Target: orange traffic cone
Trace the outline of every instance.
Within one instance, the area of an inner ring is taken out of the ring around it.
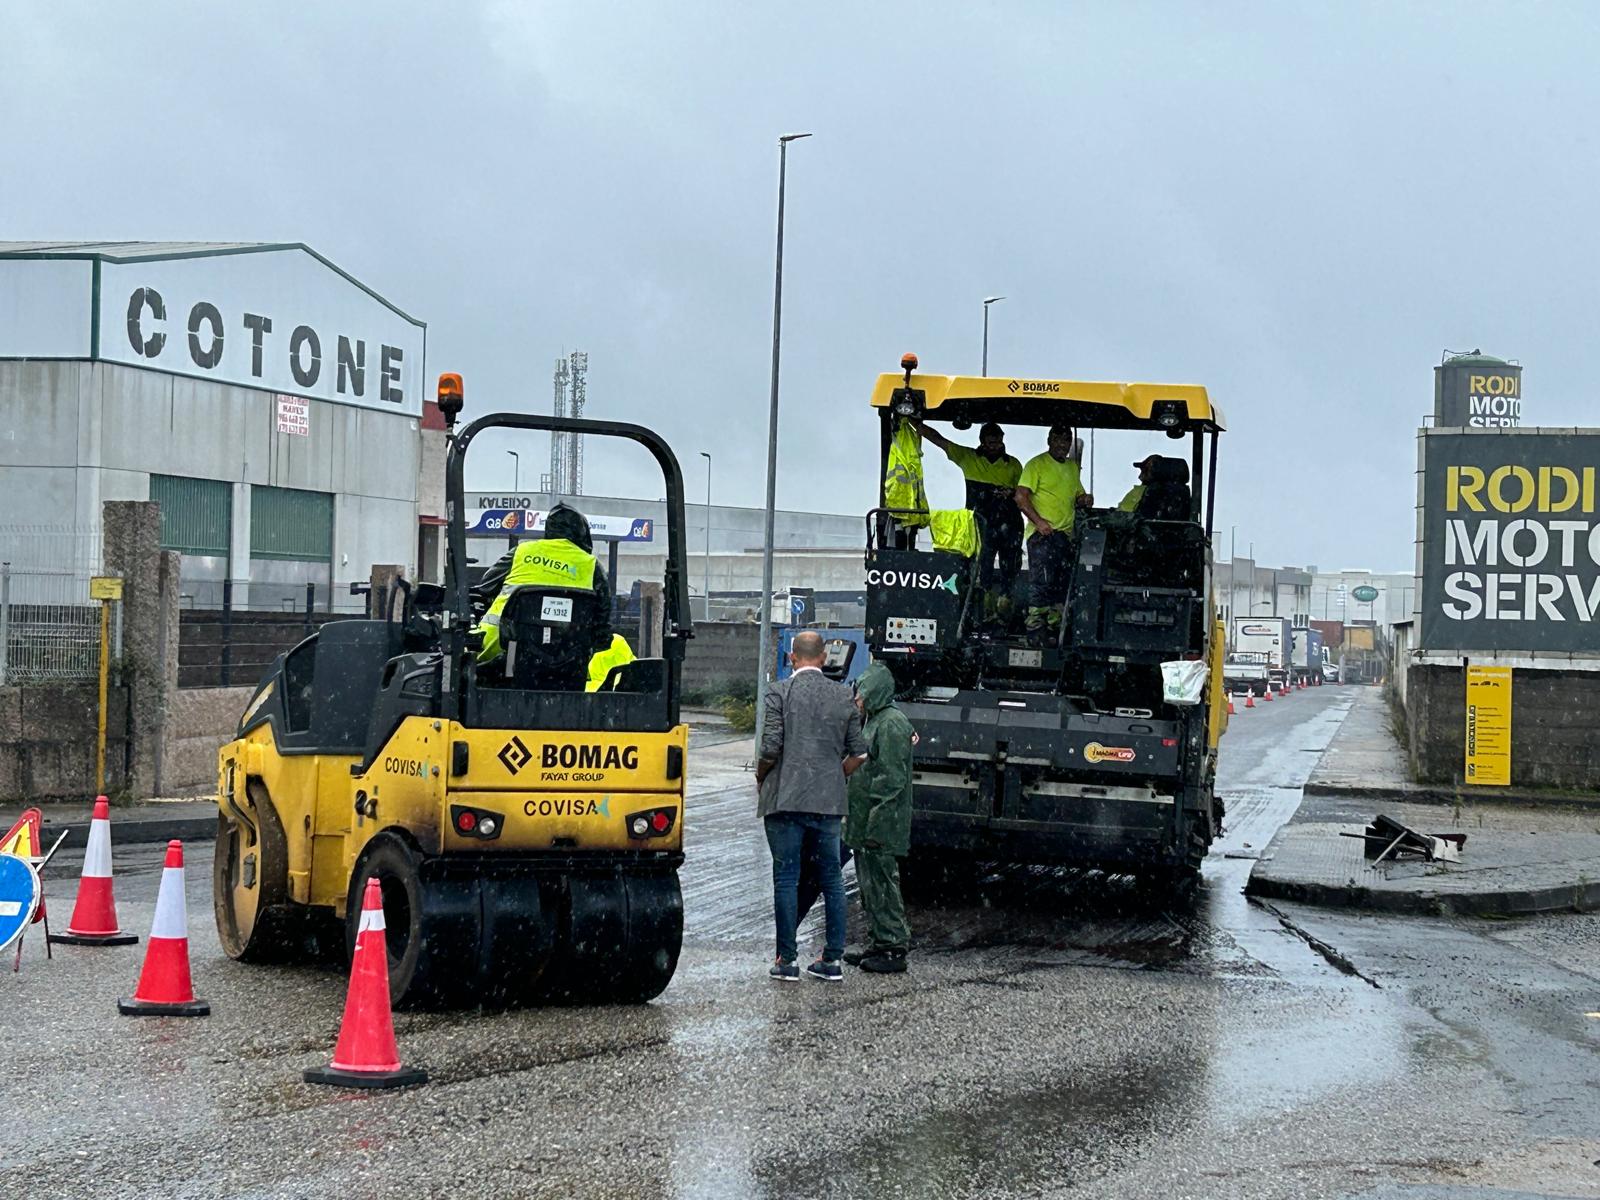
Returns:
[[[1255,703],[1253,687],[1248,690],[1244,707],[1248,709],[1256,707]]]
[[[168,844],[144,965],[133,997],[118,999],[118,1011],[125,1015],[205,1016],[210,1014],[209,1003],[194,996],[189,965],[182,841],[172,840]]]
[[[384,1088],[426,1083],[428,1076],[422,1069],[402,1067],[393,1030],[389,988],[386,937],[381,888],[376,877],[369,877],[365,890],[345,1009],[339,1037],[330,1066],[304,1070],[305,1082],[364,1088]]]
[[[48,935],[51,942],[84,945],[124,945],[137,943],[138,936],[124,933],[119,927],[113,893],[109,808],[108,799],[102,795],[95,801],[75,907],[66,932]]]
[[[1235,707],[1233,695],[1231,693],[1228,695],[1227,708],[1227,715],[1235,715]]]

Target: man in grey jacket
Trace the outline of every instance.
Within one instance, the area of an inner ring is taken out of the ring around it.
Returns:
[[[825,905],[825,944],[821,956],[807,968],[808,975],[828,981],[841,981],[846,919],[845,895],[839,849],[842,820],[847,811],[846,778],[865,761],[866,749],[860,716],[848,687],[823,676],[824,643],[821,635],[807,630],[795,636],[790,655],[792,677],[767,688],[756,774],[760,796],[758,812],[763,819],[772,855],[777,954],[769,975],[780,982],[799,981],[796,946],[797,892],[802,862],[806,862],[820,878]]]

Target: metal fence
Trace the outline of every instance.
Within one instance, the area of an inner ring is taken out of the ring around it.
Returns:
[[[222,584],[223,606],[215,609],[183,609],[179,612],[179,687],[222,687],[255,684],[275,659],[325,623],[349,616],[315,611],[315,588],[308,584],[298,610],[254,609],[234,606],[232,583]]]
[[[89,579],[100,571],[101,541],[100,530],[52,526],[0,525],[0,647],[0,684],[16,684],[63,679],[92,678],[99,668],[99,605],[89,599]]]

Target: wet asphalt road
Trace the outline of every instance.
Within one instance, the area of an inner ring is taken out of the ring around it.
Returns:
[[[191,847],[188,885],[194,977],[215,1015],[196,1021],[120,1019],[113,1003],[134,984],[143,950],[58,948],[52,963],[31,938],[20,975],[0,974],[0,1196],[126,1196],[995,1197],[1600,1196],[1600,1017],[1600,922],[1580,915],[1511,923],[1417,921],[1248,905],[1240,892],[1252,859],[1299,801],[1298,789],[1350,703],[1351,691],[1327,687],[1240,715],[1224,741],[1221,784],[1230,818],[1195,894],[1179,898],[1092,874],[1004,871],[911,912],[919,948],[907,976],[780,988],[764,978],[770,948],[767,861],[739,743],[699,742],[693,752],[684,956],[673,986],[650,1007],[397,1016],[403,1057],[430,1069],[434,1082],[413,1092],[353,1094],[301,1084],[300,1070],[325,1061],[337,1030],[346,979],[334,968],[248,968],[221,955],[210,920],[209,848]],[[147,931],[161,859],[156,846],[117,852],[117,887],[124,926]],[[64,921],[78,863],[65,852],[49,890]]]

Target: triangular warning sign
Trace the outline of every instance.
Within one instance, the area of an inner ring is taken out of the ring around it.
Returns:
[[[0,841],[0,852],[31,860],[40,858],[44,854],[41,829],[42,815],[38,808],[26,809]]]

